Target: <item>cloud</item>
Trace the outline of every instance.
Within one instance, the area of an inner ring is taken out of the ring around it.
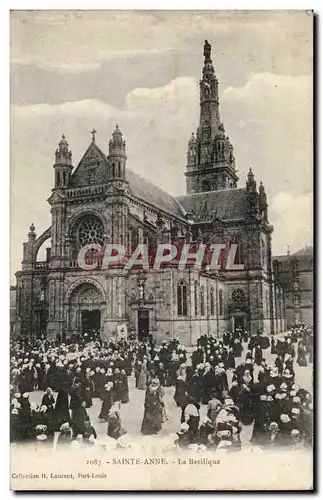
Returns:
[[[279,189],[290,190],[295,190],[300,193],[312,192],[313,167],[312,154],[313,145],[312,118],[312,79],[308,76],[302,76],[294,77],[264,73],[251,76],[247,83],[243,86],[236,88],[229,87],[223,93],[222,105],[227,117],[226,125],[235,146],[238,167],[245,173],[248,166],[247,162],[260,174],[270,194],[274,195]]]
[[[114,58],[118,53],[123,57],[129,58],[132,54],[160,52],[168,48],[182,49],[188,47],[191,51],[195,46],[199,52],[203,38],[210,38],[218,57],[222,53],[233,59],[240,71],[245,61],[248,65],[257,66],[257,72],[268,70],[285,74],[300,74],[309,72],[312,58],[312,40],[311,33],[313,16],[304,11],[264,11],[89,11],[11,11],[11,62],[22,61],[27,57],[43,65],[56,68],[95,63],[102,59]]]
[[[275,222],[275,230],[273,238],[273,247],[275,255],[286,255],[287,245],[289,245],[292,254],[307,245],[313,245],[313,197],[312,193],[301,195],[290,192],[279,192],[273,199],[271,206],[271,212]]]

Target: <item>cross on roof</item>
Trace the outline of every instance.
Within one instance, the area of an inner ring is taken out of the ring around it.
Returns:
[[[95,134],[98,132],[93,128],[91,132],[92,136],[92,142],[95,142]]]

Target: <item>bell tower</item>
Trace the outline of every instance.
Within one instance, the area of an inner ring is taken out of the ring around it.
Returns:
[[[55,175],[55,189],[63,189],[68,187],[72,170],[73,169],[72,160],[72,153],[69,149],[69,145],[64,134],[63,134],[61,139],[55,152],[55,161],[54,165]]]
[[[126,151],[126,144],[124,140],[121,132],[118,125],[116,125],[116,128],[112,135],[112,137],[109,142],[109,154],[107,158],[109,167],[108,176],[109,174],[109,180],[117,179],[118,180],[125,180],[126,174],[125,170],[126,166],[126,158],[127,160]]]
[[[235,160],[231,143],[225,132],[224,126],[220,119],[218,79],[217,79],[211,57],[211,45],[205,40],[204,49],[204,64],[202,72],[202,78],[200,81],[200,118],[199,125],[197,129],[196,138],[193,133],[188,143],[186,178],[187,194],[224,189],[228,189],[237,187],[238,178],[235,167]]]

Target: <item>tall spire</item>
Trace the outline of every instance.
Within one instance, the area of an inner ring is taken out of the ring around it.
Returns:
[[[229,189],[237,187],[238,177],[236,173],[233,147],[227,135],[226,135],[224,126],[220,119],[218,82],[211,57],[211,44],[206,40],[204,44],[203,52],[204,60],[202,72],[202,78],[200,81],[200,116],[199,125],[197,129],[196,138],[192,136],[189,141],[188,146],[186,179],[187,177],[187,193],[192,193],[224,189]]]
[[[220,122],[218,88],[218,81],[216,77],[211,57],[211,44],[206,40],[204,45],[204,49],[203,53],[204,57],[204,63],[202,73],[202,78],[200,81],[200,121],[198,135],[202,137],[206,130],[210,136],[214,137],[218,126]]]

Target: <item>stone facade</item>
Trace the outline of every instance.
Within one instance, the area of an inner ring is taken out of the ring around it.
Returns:
[[[245,188],[238,188],[233,148],[224,130],[219,113],[218,85],[211,58],[211,47],[206,41],[204,49],[204,64],[200,89],[200,121],[196,136],[189,140],[186,171],[187,195],[175,198],[126,168],[126,145],[119,127],[112,134],[107,155],[98,147],[94,129],[90,144],[76,168],[73,167],[71,151],[64,135],[55,154],[54,172],[55,182],[49,201],[53,224],[37,238],[33,224],[23,247],[22,269],[17,274],[17,335],[54,337],[58,334],[64,337],[82,334],[90,327],[99,329],[103,338],[116,335],[118,325],[125,324],[139,336],[149,332],[157,342],[177,336],[183,344],[194,344],[201,334],[220,336],[223,331],[240,327],[254,333],[260,329],[268,333],[280,332],[285,328],[282,290],[274,281],[271,250],[273,229],[268,220],[267,197],[262,183],[257,187],[253,172],[249,171]],[[88,261],[88,269],[81,268],[78,259],[80,249],[89,243],[102,250],[109,243],[124,245],[130,253],[141,242],[155,248],[158,243],[175,243],[179,248],[186,242],[196,249],[201,245],[221,244],[225,246],[219,268],[210,270],[205,259],[200,270],[190,267],[180,270],[175,262],[159,270],[136,268],[127,271],[122,265],[104,270],[98,261]],[[233,244],[236,249],[233,265],[228,269],[226,257]],[[39,261],[37,257],[41,247],[49,243],[45,261]]]
[[[314,306],[313,287],[313,246],[308,246],[292,254],[288,253],[287,255],[274,257],[273,266],[274,267],[275,281],[284,292],[286,315],[286,323],[288,327],[298,324],[313,325],[313,310]]]

